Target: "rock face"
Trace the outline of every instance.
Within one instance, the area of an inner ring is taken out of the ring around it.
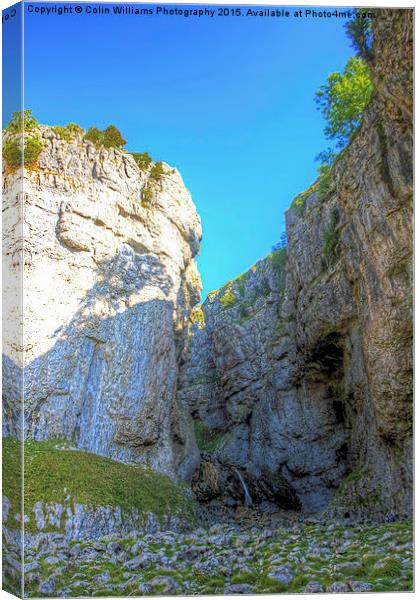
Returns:
[[[192,527],[188,519],[173,515],[169,515],[159,521],[154,513],[149,513],[146,517],[134,509],[127,513],[118,506],[100,506],[94,507],[77,503],[64,505],[60,503],[45,503],[38,501],[34,508],[32,517],[36,524],[35,531],[25,530],[25,549],[59,538],[66,542],[94,540],[106,536],[120,537],[142,535],[146,532],[153,533],[163,530],[176,532],[188,530]],[[3,530],[6,543],[15,548],[21,547],[21,530],[4,525],[8,518],[6,513],[6,520],[3,516]],[[5,502],[3,498],[3,510],[8,503],[7,497]]]
[[[189,401],[194,419],[220,434],[214,452],[218,461],[231,469],[234,480],[233,468],[243,468],[249,475],[248,484],[256,501],[274,500],[284,508],[315,510],[322,508],[330,498],[330,490],[337,486],[346,473],[346,464],[340,458],[346,442],[345,426],[338,416],[339,391],[333,392],[334,378],[330,375],[333,367],[323,374],[326,383],[317,380],[317,364],[308,365],[308,379],[303,383],[297,370],[300,356],[296,346],[296,327],[294,303],[288,298],[290,277],[287,273],[287,254],[284,248],[256,264],[252,269],[208,298],[204,305],[205,327],[194,331],[190,358],[183,376],[184,385],[179,392],[182,401]]]
[[[209,296],[203,306],[204,322],[193,325],[190,357],[184,367],[179,394],[180,400],[189,402],[194,419],[215,440],[213,455],[225,466],[245,468],[252,483],[277,478],[282,486],[286,481],[306,511],[330,510],[341,515],[380,516],[390,512],[406,517],[411,512],[412,390],[412,17],[411,11],[381,11],[376,19],[373,74],[376,91],[357,134],[332,169],[330,190],[322,196],[314,188],[302,195],[300,203],[286,213],[288,241],[287,250],[281,250],[255,265],[250,271]],[[200,480],[205,469],[195,475]]]
[[[178,366],[183,349],[189,312],[199,297],[200,279],[193,259],[199,248],[202,228],[195,208],[178,172],[164,164],[164,175],[155,180],[151,176],[151,166],[141,171],[130,153],[112,149],[98,149],[77,134],[72,142],[61,140],[49,127],[41,126],[40,131],[46,146],[35,169],[6,174],[5,237],[5,267],[11,275],[23,273],[24,285],[23,346],[16,344],[16,320],[5,335],[4,382],[4,426],[6,435],[20,435],[22,427],[20,416],[19,367],[24,366],[25,414],[23,428],[25,437],[41,440],[47,438],[72,438],[77,447],[124,461],[145,461],[158,471],[188,478],[195,466],[197,452],[189,421],[189,414],[176,400]],[[17,218],[20,200],[24,206],[24,220]]]

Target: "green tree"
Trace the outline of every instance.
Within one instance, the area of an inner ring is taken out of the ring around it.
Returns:
[[[160,181],[165,174],[166,174],[162,161],[157,161],[153,166],[150,173],[150,179],[154,180],[155,181]]]
[[[105,148],[112,148],[110,147],[122,148],[127,142],[122,136],[121,132],[117,128],[117,127],[113,125],[109,125],[103,133],[103,140],[102,142]]]
[[[97,128],[95,127],[90,127],[86,133],[84,137],[84,139],[91,142],[96,146],[100,146],[102,142],[103,133]]]
[[[97,147],[103,146],[106,148],[122,148],[127,142],[122,136],[121,132],[113,125],[109,125],[103,132],[96,127],[90,127],[84,137],[84,139],[90,141]]]
[[[351,57],[348,62],[343,74],[336,72],[330,74],[327,83],[321,87],[316,94],[316,102],[327,122],[327,126],[324,131],[327,138],[334,141],[339,149],[344,148],[360,124],[363,112],[372,95],[372,84],[366,63],[360,57]]]
[[[12,113],[12,117],[6,127],[6,131],[12,134],[17,134],[23,131],[27,132],[32,131],[39,125],[38,121],[33,115],[31,109],[27,109],[23,111],[19,111]]]
[[[345,25],[346,32],[349,38],[351,39],[353,47],[357,53],[358,56],[368,63],[371,63],[373,59],[373,30],[372,26],[375,15],[375,9],[371,7],[369,8],[357,8],[353,10],[353,16]]]
[[[80,126],[75,123],[69,123],[65,126],[54,126],[50,128],[63,140],[70,142],[75,138],[77,134],[84,134],[84,130]]]
[[[149,152],[139,153],[133,152],[131,153],[138,166],[140,170],[144,170],[148,168],[152,162],[152,159],[148,153]]]
[[[40,136],[36,133],[23,138],[24,143],[22,146],[22,138],[10,138],[5,141],[3,145],[3,158],[10,167],[19,167],[24,163],[25,166],[34,165],[37,161],[40,154],[44,148],[44,142]]]
[[[22,139],[10,139],[5,140],[3,144],[2,153],[4,159],[7,164],[12,167],[21,166],[22,162]]]

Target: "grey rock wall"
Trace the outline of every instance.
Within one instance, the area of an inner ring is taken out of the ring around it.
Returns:
[[[26,549],[49,543],[55,540],[62,540],[68,542],[93,540],[108,536],[117,537],[123,537],[140,535],[162,531],[181,531],[189,529],[191,525],[190,521],[182,516],[168,515],[159,520],[153,512],[142,516],[138,510],[124,511],[118,506],[91,506],[75,502],[69,502],[65,504],[39,501],[35,505],[33,510],[25,518],[26,526],[24,540],[24,545]],[[21,530],[13,527],[13,519],[18,523],[22,520],[20,515],[9,515],[9,499],[3,496],[3,526],[5,542],[16,547],[21,547]],[[31,529],[27,526],[32,525]]]
[[[327,510],[334,514],[362,517],[411,514],[412,496],[412,115],[410,99],[412,92],[412,11],[381,11],[375,22],[375,61],[371,68],[376,91],[357,134],[333,168],[330,192],[321,198],[313,189],[305,193],[301,207],[291,208],[286,214],[288,248],[260,261],[245,274],[209,296],[203,305],[205,326],[193,325],[191,354],[183,370],[179,395],[189,403],[200,432],[206,426],[216,442],[211,450],[216,466],[243,468],[249,486],[259,490],[268,481],[287,482],[298,497],[304,511]],[[215,479],[214,468],[203,468],[195,474],[196,489],[203,488],[207,471]],[[335,251],[329,253],[325,242],[328,235],[335,239]],[[214,500],[223,493],[213,484]]]

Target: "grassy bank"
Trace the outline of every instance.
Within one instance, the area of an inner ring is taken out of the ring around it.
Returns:
[[[128,465],[84,451],[68,449],[68,442],[60,440],[49,440],[40,442],[26,441],[24,447],[25,503],[25,514],[31,516],[36,501],[61,503],[68,506],[75,502],[91,506],[120,506],[123,512],[134,508],[139,510],[140,514],[155,513],[158,518],[167,515],[181,514],[185,516],[193,514],[193,503],[183,487],[174,483],[169,477],[159,474],[144,466]],[[5,438],[3,442],[3,494],[7,496],[11,503],[9,525],[18,525],[12,516],[20,512],[21,476],[21,444],[17,439]],[[34,522],[30,518],[29,529]]]

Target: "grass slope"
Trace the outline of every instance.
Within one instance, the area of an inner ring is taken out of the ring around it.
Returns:
[[[40,442],[28,441],[24,444],[25,514],[31,515],[34,504],[38,501],[68,504],[75,502],[92,506],[120,506],[124,512],[137,507],[141,515],[152,511],[159,517],[172,514],[193,515],[193,502],[183,487],[174,483],[169,477],[159,474],[144,466],[128,465],[84,451],[66,449],[67,443],[61,440],[49,440]],[[3,494],[10,499],[12,516],[20,512],[21,480],[21,444],[17,439],[5,438],[3,442]]]

